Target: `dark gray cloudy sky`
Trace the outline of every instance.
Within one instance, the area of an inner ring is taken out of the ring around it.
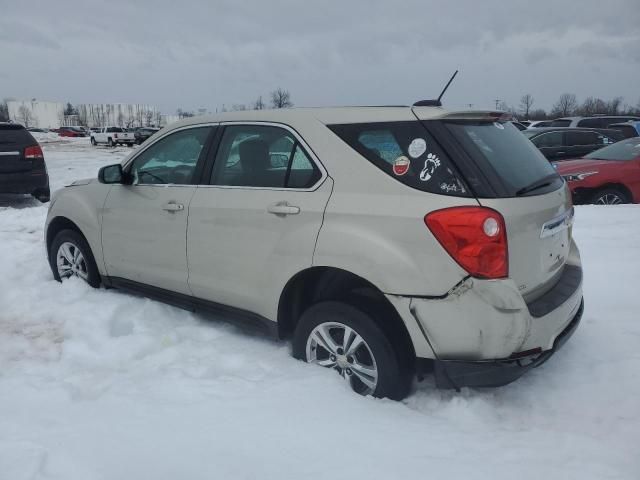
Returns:
[[[279,86],[289,89],[296,105],[403,104],[436,96],[453,70],[462,70],[444,100],[448,107],[489,107],[497,97],[516,107],[523,92],[533,94],[536,107],[548,108],[562,92],[577,93],[579,100],[591,95],[606,98],[622,96],[629,105],[640,102],[640,0],[534,0],[385,1],[189,0],[66,0],[28,1],[0,0],[0,97],[49,99],[75,103],[127,102],[156,104],[168,114],[179,107],[190,109],[247,103]]]

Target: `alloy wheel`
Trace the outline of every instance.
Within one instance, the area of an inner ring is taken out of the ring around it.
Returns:
[[[369,395],[375,392],[378,381],[378,371],[375,359],[370,348],[366,342],[357,332],[347,325],[337,322],[325,322],[314,328],[307,339],[306,348],[306,356],[307,362],[336,370],[355,392],[364,395]]]
[[[607,193],[601,196],[596,199],[595,204],[602,205],[616,205],[624,203],[622,198],[618,195],[614,193]]]
[[[74,244],[70,242],[63,242],[60,246],[56,255],[56,261],[58,274],[61,279],[69,278],[73,276],[79,277],[86,281],[88,281],[89,276],[85,259],[79,248]]]

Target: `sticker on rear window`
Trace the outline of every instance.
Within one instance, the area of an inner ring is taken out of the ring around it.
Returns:
[[[405,156],[400,156],[394,161],[393,166],[393,173],[397,176],[401,176],[407,173],[410,167],[410,160]]]
[[[494,126],[499,129],[503,130],[504,128],[505,127],[501,124],[503,123],[498,122],[494,122]]]
[[[427,148],[426,141],[422,138],[414,138],[411,142],[408,148],[409,155],[413,158],[417,158],[424,154]]]
[[[428,181],[430,180],[441,163],[437,155],[433,154],[434,153],[429,153],[425,162],[424,167],[420,174],[420,179],[423,181]]]

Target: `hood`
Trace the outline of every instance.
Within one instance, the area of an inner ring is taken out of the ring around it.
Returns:
[[[96,178],[89,178],[85,179],[82,179],[73,181],[73,182],[68,185],[65,185],[68,187],[86,185],[93,183],[98,183],[98,179]]]
[[[573,173],[581,172],[590,169],[602,167],[606,168],[616,163],[616,161],[608,160],[587,159],[583,158],[574,160],[562,161],[555,164],[557,172],[560,174]]]

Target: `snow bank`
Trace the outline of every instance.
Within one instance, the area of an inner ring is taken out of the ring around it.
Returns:
[[[0,479],[93,479],[332,478],[416,478],[421,477],[517,479],[563,478],[640,479],[640,333],[638,284],[640,207],[577,207],[575,235],[584,259],[586,308],[582,326],[564,348],[548,362],[510,386],[492,390],[465,390],[460,394],[435,390],[429,380],[416,385],[415,391],[404,403],[357,397],[330,372],[292,360],[286,343],[276,343],[206,316],[198,315],[113,290],[93,290],[78,281],[54,283],[47,265],[42,238],[46,207],[33,200],[0,197],[0,452]],[[100,166],[120,161],[131,149],[94,148],[77,142],[43,146],[54,189],[75,179],[94,175]]]

